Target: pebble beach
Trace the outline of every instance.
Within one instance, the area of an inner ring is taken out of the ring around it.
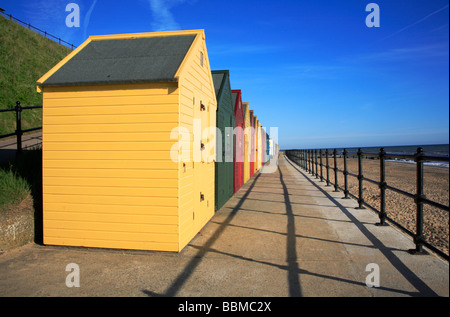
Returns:
[[[427,242],[449,255],[449,213],[444,210],[424,204],[424,236]],[[386,211],[388,216],[412,232],[416,232],[416,206],[413,199],[391,190],[386,190]],[[424,190],[426,198],[447,206],[449,205],[449,168],[424,165]],[[413,194],[416,194],[416,165],[410,163],[386,161],[386,181],[388,185]],[[379,210],[380,208],[380,190],[378,186],[368,181],[363,181],[363,197],[366,202]],[[380,161],[376,159],[366,159],[362,161],[364,177],[371,179],[378,182],[380,179]],[[348,175],[348,189],[351,194],[358,196],[358,180],[355,176]],[[349,157],[347,160],[347,166],[349,173],[358,174],[358,163],[356,158]],[[334,171],[331,169],[334,165],[333,159],[329,159],[330,168],[329,173],[329,178],[331,182],[335,182],[334,175]],[[340,187],[344,188],[344,174],[338,171],[338,183]],[[343,170],[344,166],[343,158],[337,158],[338,169]],[[323,167],[322,172],[324,179],[326,178],[326,169]],[[325,166],[325,159],[323,163]]]

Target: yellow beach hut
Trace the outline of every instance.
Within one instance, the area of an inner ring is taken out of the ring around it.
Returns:
[[[111,248],[174,251],[181,251],[214,214],[214,150],[211,156],[201,154],[208,153],[210,143],[215,143],[214,135],[202,132],[216,122],[216,100],[203,30],[95,36],[91,37],[38,80],[36,88],[43,94],[43,244]]]
[[[257,160],[258,152],[258,122],[257,117],[254,112],[254,117],[253,115],[254,121],[254,147],[255,149],[252,158],[254,163],[253,166],[254,166],[253,173],[256,173],[258,170],[258,164]]]
[[[257,121],[257,150],[257,156],[256,160],[257,164],[257,169],[259,170],[261,166],[261,150],[262,152],[261,143],[261,125],[258,119]]]
[[[250,115],[249,102],[243,102],[244,118],[244,132],[245,130],[244,139],[244,185],[250,178],[250,154],[251,128]]]

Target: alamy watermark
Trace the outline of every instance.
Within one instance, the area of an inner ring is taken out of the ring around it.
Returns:
[[[374,287],[380,287],[380,269],[378,264],[374,263],[368,263],[365,269],[366,272],[370,272],[366,277],[366,281],[365,279],[366,286],[371,288]]]
[[[70,3],[66,5],[65,11],[70,12],[66,17],[66,21],[65,19],[66,26],[70,28],[75,27],[80,27],[80,9],[78,4],[74,3]]]
[[[171,148],[170,157],[173,162],[204,162],[208,163],[213,162],[265,162],[267,158],[276,156],[276,147],[278,143],[278,127],[270,127],[269,132],[270,136],[269,140],[265,140],[266,144],[262,144],[257,147],[251,143],[256,141],[254,136],[261,132],[266,133],[264,127],[259,131],[252,127],[245,128],[239,127],[225,127],[224,131],[214,126],[205,127],[202,129],[201,119],[194,119],[192,132],[186,127],[180,126],[173,128],[170,134],[170,139],[175,141]],[[276,171],[277,159],[271,159],[265,169],[260,172],[265,173],[270,173]],[[244,146],[248,149],[246,158],[244,152]],[[235,151],[235,142],[237,148],[243,151]],[[265,147],[266,153],[261,152]]]
[[[80,287],[80,269],[77,263],[69,263],[66,267],[66,272],[70,272],[66,277],[65,283],[67,287],[71,288],[74,287]]]
[[[380,27],[380,9],[378,4],[374,3],[368,3],[365,9],[366,12],[370,12],[367,16],[365,22],[366,26],[370,28],[375,27]]]

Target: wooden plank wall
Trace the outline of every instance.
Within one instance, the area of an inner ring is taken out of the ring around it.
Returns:
[[[186,164],[186,169],[180,169],[180,243],[180,250],[191,240],[214,214],[214,195],[215,191],[214,184],[215,134],[211,135],[204,130],[210,127],[216,127],[216,98],[212,80],[210,67],[204,39],[199,34],[193,44],[191,57],[183,67],[183,71],[180,76],[180,125],[193,132],[194,131],[193,120],[197,119],[201,124],[192,136],[191,161]],[[202,157],[201,161],[193,162],[192,159],[205,151],[210,153],[210,162],[206,157]],[[205,145],[205,150],[200,150],[200,142]],[[205,111],[200,110],[201,104],[205,105]],[[199,198],[203,193],[204,200]],[[203,66],[200,64],[203,56]]]
[[[135,84],[102,86],[45,88],[43,100],[43,178],[44,244],[178,251],[178,165],[170,160],[170,152],[173,141],[169,140],[171,130],[178,125],[179,98],[177,84]]]

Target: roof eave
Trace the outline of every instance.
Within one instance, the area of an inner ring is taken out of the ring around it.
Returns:
[[[178,78],[165,78],[167,79],[147,80],[137,80],[127,81],[119,80],[115,81],[113,80],[103,81],[81,82],[76,82],[57,84],[42,84],[39,86],[40,88],[49,87],[58,87],[81,86],[101,85],[120,84],[128,84],[151,83],[174,83],[178,82]]]
[[[89,37],[88,39],[70,53],[52,68],[45,74],[40,78],[37,81],[37,92],[42,92],[42,87],[44,87],[44,85],[45,81],[57,71],[65,64],[77,54],[86,46],[92,41]]]
[[[204,40],[205,36],[204,34],[204,30],[195,30],[191,31],[183,31],[186,32],[191,32],[184,35],[196,35],[195,39],[192,42],[188,50],[174,75],[174,77],[178,80],[183,70],[185,65],[189,59],[191,54],[193,54],[193,47],[195,47],[196,42],[200,39]]]

